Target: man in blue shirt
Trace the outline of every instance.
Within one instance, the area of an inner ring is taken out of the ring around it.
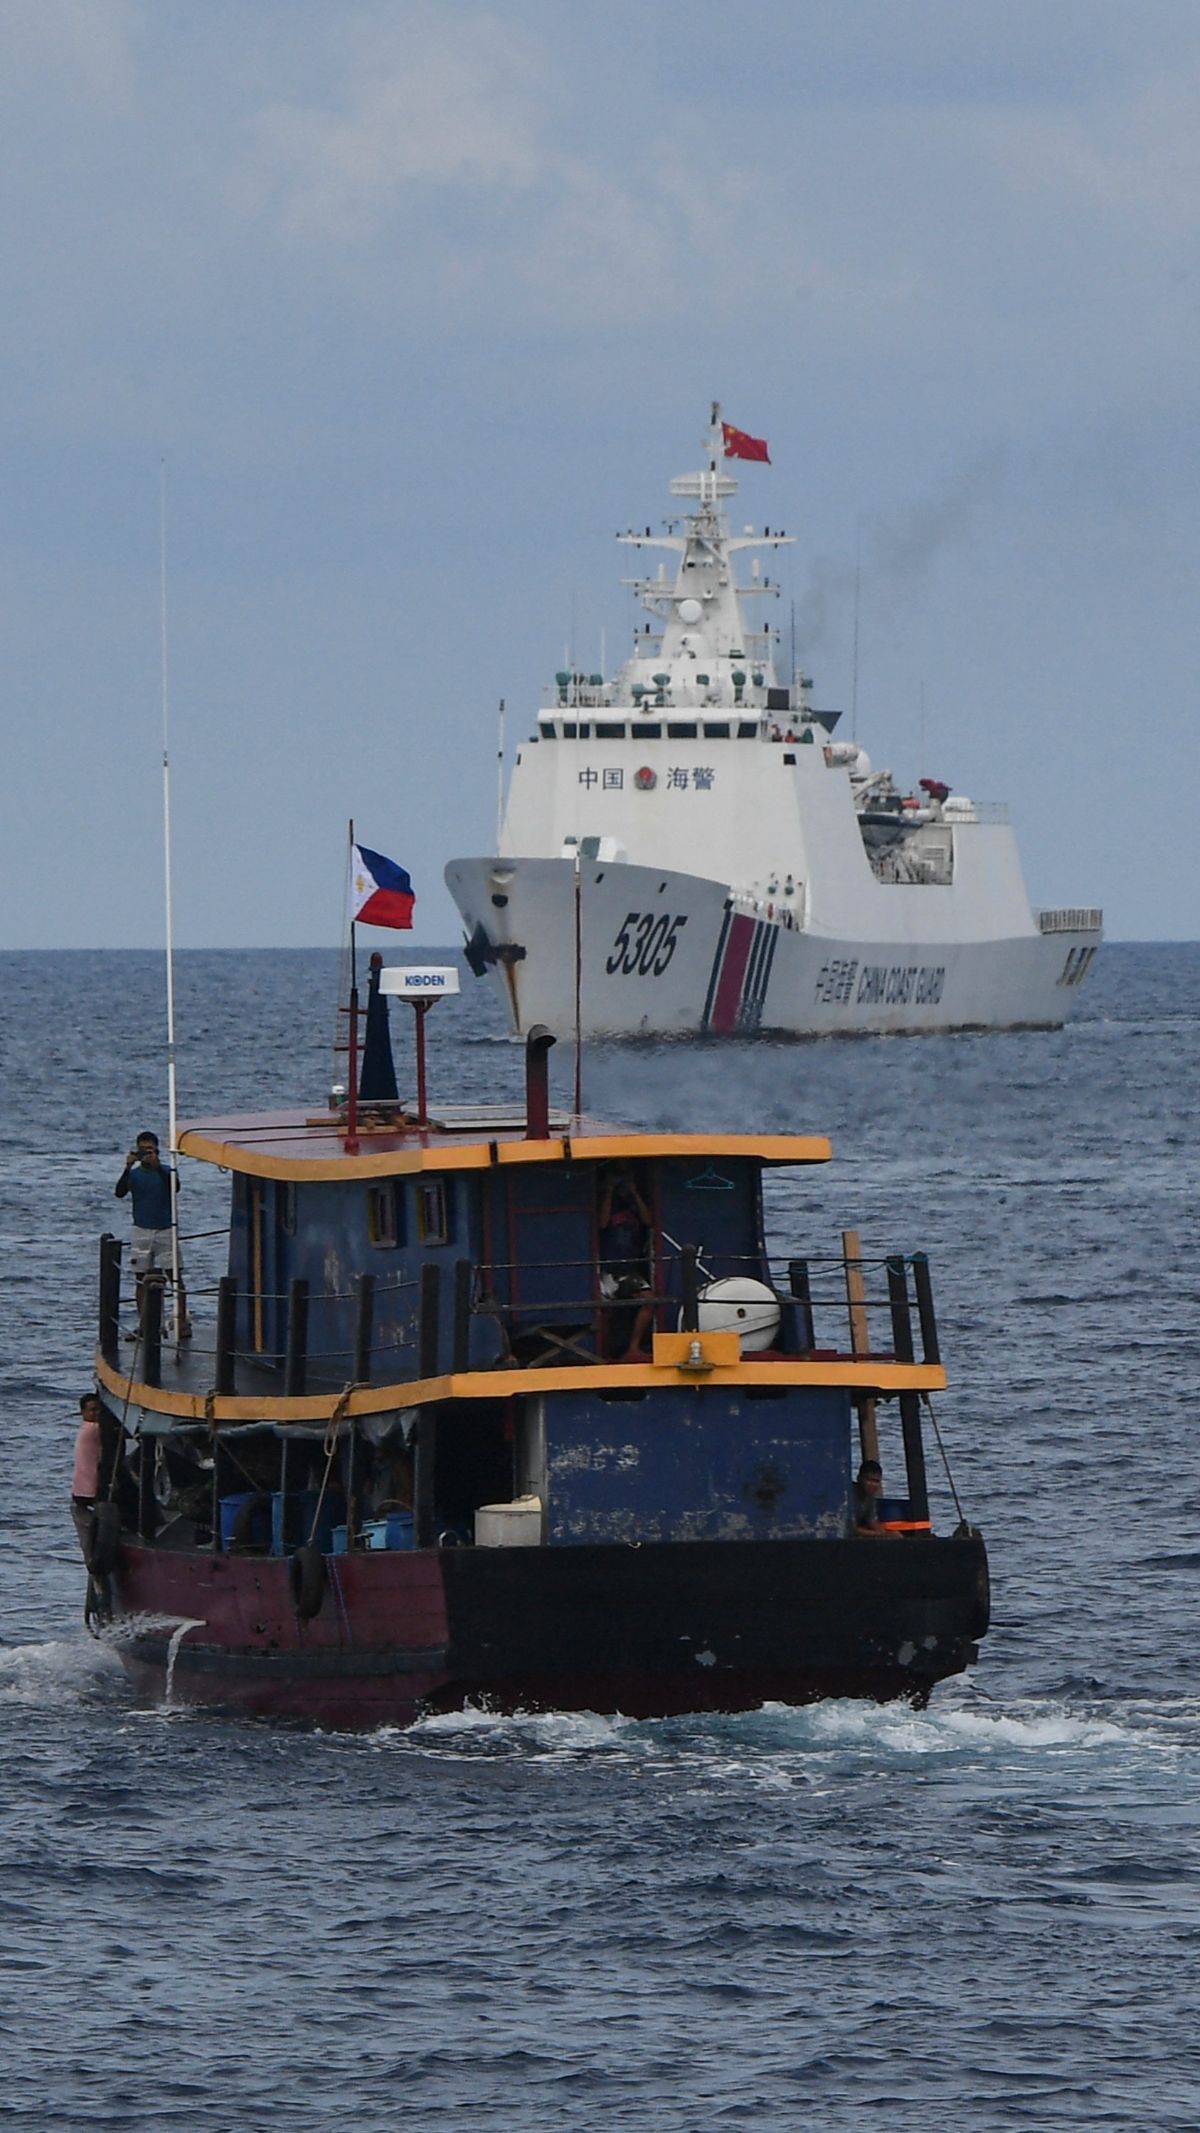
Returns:
[[[161,1162],[157,1135],[152,1132],[140,1133],[115,1188],[116,1197],[131,1197],[133,1219],[130,1261],[136,1278],[138,1302],[138,1335],[128,1335],[131,1339],[139,1337],[144,1323],[145,1283],[148,1275],[163,1280],[171,1278],[175,1256],[174,1235],[178,1181],[175,1171]],[[178,1306],[179,1338],[188,1338],[190,1334],[180,1261]]]

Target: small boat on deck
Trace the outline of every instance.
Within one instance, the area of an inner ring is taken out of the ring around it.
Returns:
[[[163,1287],[148,1281],[133,1351],[121,1343],[135,1310],[118,1240],[101,1239],[97,1366],[107,1457],[88,1547],[93,1622],[146,1696],[349,1728],[466,1707],[584,1709],[650,1716],[844,1696],[924,1702],[936,1682],[969,1666],[989,1619],[984,1539],[965,1520],[943,1535],[931,1531],[922,1424],[930,1395],[944,1387],[928,1268],[921,1254],[865,1259],[852,1232],[824,1258],[806,1236],[782,1254],[767,1245],[763,1184],[779,1166],[824,1164],[830,1144],[812,1135],[622,1132],[550,1109],[547,1030],[528,1037],[525,1105],[514,1110],[428,1104],[422,1064],[416,1099],[352,1098],[318,1108],[195,1120],[179,1130],[182,1157],[223,1167],[232,1180],[227,1270],[211,1299],[189,1288],[192,1340],[174,1348],[163,1327]],[[852,1479],[860,1458],[881,1458],[894,1489],[864,1515]],[[376,1042],[388,992],[414,989],[374,960],[371,1006]]]

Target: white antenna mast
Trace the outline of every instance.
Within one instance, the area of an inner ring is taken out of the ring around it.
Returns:
[[[854,585],[852,667],[851,710],[851,738],[857,742],[858,682],[859,676],[859,634],[861,578],[861,518],[856,521],[856,541]]]
[[[496,830],[496,854],[499,855],[503,820],[504,788],[505,728],[505,699],[501,698],[499,702],[498,719],[498,772]]]
[[[183,1325],[180,1303],[180,1261],[178,1227],[177,1172],[177,1118],[173,956],[173,923],[169,747],[169,687],[167,609],[167,481],[165,459],[160,470],[160,638],[163,756],[163,823],[165,896],[168,1125],[168,1135],[172,1175],[172,1281],[171,1340],[178,1349]]]

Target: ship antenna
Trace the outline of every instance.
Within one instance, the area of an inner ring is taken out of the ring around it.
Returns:
[[[499,855],[500,850],[503,816],[504,789],[505,725],[505,698],[499,700],[497,765],[498,775],[496,825],[496,854]]]
[[[575,853],[574,940],[574,1009],[575,1031],[574,1109],[576,1126],[580,1126],[582,1115],[582,1020],[581,1003],[582,981],[582,885],[580,848],[577,842]]]
[[[854,586],[852,653],[851,730],[852,740],[857,741],[857,721],[861,566],[861,518],[856,523],[856,540]]]
[[[182,1327],[180,1304],[180,1260],[178,1231],[177,1106],[173,958],[173,912],[169,748],[169,684],[167,584],[167,475],[165,458],[160,465],[160,650],[162,733],[166,980],[168,1132],[171,1167],[172,1223],[171,1227],[172,1275],[171,1339],[178,1349]]]

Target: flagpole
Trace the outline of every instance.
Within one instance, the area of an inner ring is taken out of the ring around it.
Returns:
[[[356,947],[356,920],[351,916],[349,926],[351,967],[350,971],[351,991],[357,990]],[[349,866],[353,872],[354,836],[354,818],[350,818],[348,825],[349,850],[348,857]],[[353,910],[353,894],[350,901]]]
[[[173,921],[169,743],[169,690],[167,598],[167,489],[165,459],[160,463],[160,649],[163,750],[163,822],[165,906],[168,1120],[168,1140],[171,1162],[172,1313],[170,1338],[178,1350],[183,1320],[180,1305],[180,1257],[178,1232],[177,1163],[177,1102],[173,962]]]
[[[346,1154],[357,1154],[359,1146],[357,1130],[358,1082],[357,1048],[358,1030],[358,1000],[356,958],[356,926],[353,916],[350,921],[350,973],[351,979],[349,999],[347,1107],[346,1123],[347,1129],[344,1145]],[[349,822],[349,862],[353,869],[354,825],[352,817]]]

